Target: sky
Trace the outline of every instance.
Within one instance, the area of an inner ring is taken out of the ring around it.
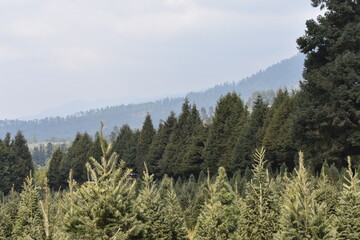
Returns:
[[[93,102],[106,99],[115,99],[119,104],[136,99],[145,99],[184,95],[191,91],[204,90],[217,84],[239,80],[271,65],[297,54],[296,39],[305,33],[305,20],[317,17],[320,12],[311,6],[311,1],[277,0],[0,0],[0,119],[11,119],[34,115],[47,109],[51,109],[76,101],[88,101]]]

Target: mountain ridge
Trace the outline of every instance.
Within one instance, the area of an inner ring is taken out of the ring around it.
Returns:
[[[190,92],[184,97],[165,98],[150,102],[140,103],[124,104],[82,111],[63,117],[46,117],[41,119],[25,120],[0,120],[0,136],[9,132],[13,135],[20,129],[27,138],[35,138],[42,141],[52,137],[71,139],[78,132],[82,132],[86,131],[91,134],[95,134],[99,127],[99,122],[104,120],[105,124],[104,132],[109,134],[114,126],[120,126],[124,124],[128,124],[133,128],[140,128],[148,112],[151,116],[155,127],[173,111],[178,114],[186,96],[191,104],[196,104],[199,110],[202,106],[206,109],[211,107],[215,107],[219,98],[229,92],[237,92],[245,102],[251,95],[254,91],[275,90],[285,87],[289,89],[296,88],[302,79],[302,75],[304,55],[298,54],[293,57],[281,61],[269,67],[239,81],[228,82],[217,85],[201,92]]]

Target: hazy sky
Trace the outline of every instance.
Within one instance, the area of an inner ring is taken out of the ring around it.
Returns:
[[[214,85],[228,81],[237,81],[285,58],[291,57],[297,53],[295,39],[304,34],[305,21],[318,15],[318,10],[311,7],[309,0],[126,0],[0,0],[0,119],[8,119],[35,114],[43,110],[55,107],[77,100],[91,101],[106,98],[123,98],[132,97],[145,98],[180,94],[192,91],[205,89]]]

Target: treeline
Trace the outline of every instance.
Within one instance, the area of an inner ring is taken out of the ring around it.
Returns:
[[[173,113],[155,129],[150,115],[146,116],[141,130],[133,130],[127,125],[123,125],[112,143],[113,149],[126,163],[126,167],[133,169],[135,174],[142,174],[144,163],[148,166],[150,174],[160,177],[164,175],[187,178],[192,174],[197,177],[201,171],[209,171],[214,175],[220,166],[225,167],[231,176],[238,171],[242,174],[251,167],[254,147],[263,145],[268,149],[269,163],[274,172],[280,169],[281,165],[292,170],[294,166],[294,161],[297,150],[291,135],[291,116],[294,108],[293,104],[295,96],[291,95],[285,90],[279,90],[274,103],[271,108],[259,97],[255,102],[251,114],[237,93],[230,93],[219,99],[211,124],[204,124],[195,105],[190,105],[187,100],[183,103],[182,111],[178,117]],[[68,174],[72,168],[75,180],[80,183],[86,182],[87,178],[85,165],[90,156],[97,158],[101,156],[99,137],[95,137],[94,143],[88,133],[82,134],[78,133],[67,153],[63,153],[60,149],[56,150],[49,164],[48,178],[51,188],[66,187]]]
[[[69,140],[79,131],[83,132],[87,131],[89,134],[94,135],[98,129],[98,124],[102,119],[106,124],[104,131],[106,133],[111,133],[111,126],[129,124],[131,128],[141,128],[143,120],[147,113],[151,114],[153,120],[156,125],[172,111],[179,115],[185,97],[178,97],[176,98],[167,98],[152,102],[104,107],[100,109],[95,109],[70,115],[66,117],[51,117],[26,121],[20,120],[0,120],[0,136],[4,136],[8,132],[15,134],[20,128],[23,132],[23,134],[29,138],[35,138],[39,141],[47,141],[53,137]],[[187,95],[189,102],[196,104],[199,108],[204,107],[207,112],[210,107],[215,107],[217,100],[229,92],[235,92],[241,95],[242,98],[245,102],[255,91],[263,91],[272,89],[274,91],[280,88],[286,87],[290,89],[299,85],[299,81],[303,79],[301,75],[305,55],[299,54],[291,58],[282,61],[268,68],[240,81],[221,84],[211,88],[203,92],[192,92]]]
[[[12,187],[16,191],[20,191],[22,187],[23,182],[30,172],[34,172],[34,168],[31,155],[25,139],[20,130],[12,140],[10,133],[7,133],[4,139],[0,139],[0,193],[8,193]]]
[[[302,143],[298,141],[296,133],[298,126],[296,125],[298,93],[290,93],[286,90],[279,90],[272,106],[265,104],[259,96],[250,111],[236,93],[230,93],[220,99],[214,113],[214,116],[209,124],[204,124],[195,105],[190,105],[188,101],[183,102],[182,111],[178,117],[173,113],[155,129],[150,115],[146,116],[141,130],[133,130],[127,125],[122,126],[117,135],[113,134],[113,149],[126,163],[126,167],[133,169],[134,174],[142,174],[144,163],[148,165],[149,173],[159,178],[166,174],[175,178],[179,177],[188,178],[192,173],[197,177],[201,171],[214,175],[219,167],[225,167],[229,175],[242,174],[248,172],[253,163],[252,158],[255,148],[263,146],[267,149],[267,154],[270,168],[273,173],[279,172],[281,168],[294,169],[297,153]],[[48,175],[50,187],[54,189],[67,187],[67,179],[70,169],[73,169],[74,179],[80,183],[86,182],[87,178],[85,165],[90,156],[97,158],[101,156],[98,134],[93,141],[87,133],[82,134],[78,133],[66,154],[58,148],[49,163]],[[343,158],[321,157],[322,153],[314,155],[307,154],[309,160],[306,165],[313,174],[319,173],[324,160],[334,169],[340,169],[346,166],[346,162]],[[359,167],[358,163],[353,167]]]
[[[198,178],[191,174],[188,179],[179,177],[176,182],[166,175],[159,181],[154,180],[154,176],[149,174],[145,166],[141,179],[134,179],[131,170],[124,168],[124,163],[119,161],[116,153],[112,153],[100,136],[102,157],[98,159],[90,158],[87,168],[88,181],[83,184],[76,183],[71,174],[68,180],[69,190],[51,194],[50,188],[46,185],[37,186],[30,176],[24,184],[24,190],[19,194],[13,191],[0,202],[0,239],[35,239],[40,240],[73,239],[119,239],[123,240],[142,239],[153,240],[162,239],[166,240],[187,239],[200,240],[217,239],[221,240],[236,239],[262,240],[269,239],[343,239],[356,240],[360,238],[360,181],[357,173],[353,171],[349,157],[346,172],[334,174],[325,162],[319,176],[312,176],[304,164],[303,153],[299,153],[298,166],[292,174],[285,169],[275,177],[269,173],[264,148],[255,151],[253,165],[248,176],[237,174],[229,179],[224,168],[220,167],[212,178],[200,171]]]

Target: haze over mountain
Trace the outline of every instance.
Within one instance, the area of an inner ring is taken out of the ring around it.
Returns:
[[[109,106],[102,108],[79,112],[75,114],[64,117],[54,117],[32,120],[4,120],[0,121],[0,135],[3,136],[7,131],[14,135],[18,130],[22,130],[27,139],[35,137],[39,142],[53,137],[67,139],[73,138],[77,131],[81,132],[86,131],[93,135],[99,128],[99,123],[102,119],[105,123],[105,133],[109,134],[114,126],[120,126],[124,124],[128,124],[133,128],[140,128],[144,120],[147,113],[150,113],[155,127],[162,120],[167,118],[171,111],[179,113],[185,96],[181,97],[165,98],[155,101],[143,103],[124,104],[115,106]],[[271,89],[275,91],[280,88],[286,88],[291,89],[296,88],[302,79],[302,75],[304,56],[299,54],[291,58],[284,60],[240,81],[217,85],[202,92],[191,92],[186,95],[190,103],[197,105],[199,110],[203,106],[206,110],[210,107],[215,107],[217,100],[223,95],[229,92],[238,92],[245,102],[251,95],[255,91],[267,90]]]
[[[184,95],[191,91],[200,91],[227,81],[237,81],[271,65],[279,60],[291,57],[297,53],[296,39],[304,34],[306,20],[317,17],[320,11],[312,7],[310,1],[276,0],[152,0],[93,0],[89,1],[75,0],[48,1],[28,0],[1,0],[0,5],[0,83],[0,119],[13,119],[29,116],[25,118],[62,115],[88,109],[88,102],[94,108],[102,106],[94,103],[99,99],[114,99],[119,101],[109,101],[106,105],[134,103],[174,96]],[[69,103],[73,109],[56,112],[42,112],[59,107]],[[132,95],[137,101],[130,101]],[[84,106],[75,107],[79,102]]]

